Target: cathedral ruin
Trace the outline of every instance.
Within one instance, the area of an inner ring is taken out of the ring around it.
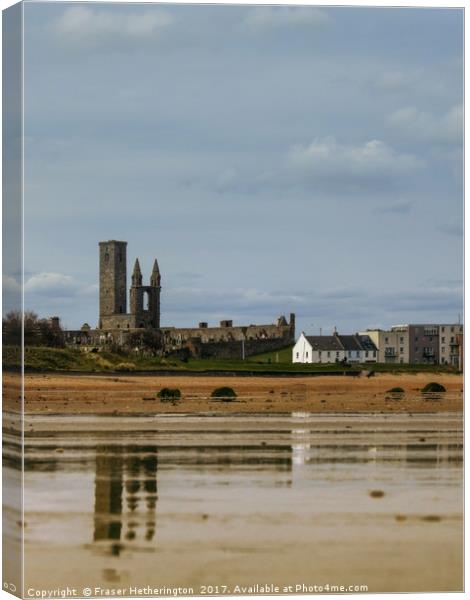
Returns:
[[[150,279],[150,285],[146,286],[142,285],[143,279],[138,258],[135,262],[129,294],[130,298],[130,313],[127,313],[127,262],[126,258],[127,242],[111,240],[99,243],[99,320],[98,329],[103,330],[130,329],[150,328],[155,329],[160,329],[160,304],[161,278],[157,259],[155,259]]]
[[[281,349],[295,342],[295,315],[291,312],[288,323],[284,316],[280,316],[275,323],[262,325],[256,324],[235,327],[232,320],[224,319],[216,326],[210,326],[208,322],[201,322],[195,327],[181,328],[161,325],[161,275],[157,258],[154,262],[148,285],[143,285],[143,277],[138,259],[135,260],[130,287],[127,287],[127,242],[114,240],[99,242],[99,314],[98,327],[93,329],[85,323],[79,331],[64,331],[66,345],[90,350],[114,346],[136,349],[136,339],[150,333],[159,340],[159,353],[166,356],[183,352],[189,355],[204,358],[243,358],[250,355]]]

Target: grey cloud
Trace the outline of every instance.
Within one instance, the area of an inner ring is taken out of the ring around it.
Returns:
[[[287,163],[288,169],[300,174],[330,178],[364,179],[389,178],[412,174],[423,167],[423,161],[412,154],[401,154],[381,140],[371,140],[358,145],[340,143],[333,137],[314,139],[310,144],[293,146],[288,154]]]
[[[33,275],[26,280],[24,287],[25,295],[53,296],[56,297],[69,297],[95,294],[98,288],[97,284],[89,285],[84,285],[75,280],[72,276],[57,273],[47,272],[42,272]]]
[[[121,10],[114,10],[95,8],[78,4],[64,10],[62,14],[52,22],[52,30],[61,42],[69,44],[75,44],[91,47],[105,46],[111,42],[119,41],[124,42],[132,41],[137,44],[149,38],[153,38],[173,22],[172,16],[160,8],[150,8],[125,13]]]
[[[413,201],[403,200],[405,201],[399,201],[393,202],[393,201],[377,208],[376,211],[380,214],[406,214],[410,213],[413,206]]]
[[[437,144],[461,144],[463,140],[463,105],[456,105],[443,114],[437,115],[437,114],[418,109],[412,106],[399,109],[395,111],[387,117],[387,122],[388,126],[393,128],[401,134],[404,138],[416,141]]]
[[[376,88],[389,92],[406,89],[416,81],[416,78],[409,73],[403,70],[387,70],[378,74],[376,78],[373,82]]]
[[[249,10],[245,20],[246,25],[250,30],[261,31],[303,27],[323,28],[331,22],[331,18],[324,10],[314,7],[272,7],[266,6],[254,8]]]
[[[462,237],[464,232],[463,229],[463,222],[457,222],[453,221],[453,222],[442,223],[437,226],[437,230],[442,233],[452,236],[457,237]]]
[[[231,168],[225,170],[218,175],[215,187],[220,192],[237,192],[253,193],[274,187],[288,188],[314,185],[338,190],[361,186],[363,190],[388,182],[395,187],[422,171],[426,163],[420,158],[412,154],[399,152],[383,141],[373,140],[358,144],[349,144],[338,142],[332,135],[324,138],[315,138],[311,143],[294,145],[286,151],[283,158],[272,157],[278,164],[272,164],[271,169],[259,172],[253,172],[252,165],[248,166],[243,173]],[[391,212],[403,210],[402,206]]]

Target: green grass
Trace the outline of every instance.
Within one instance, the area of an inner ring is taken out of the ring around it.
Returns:
[[[273,364],[274,363],[291,363],[292,359],[292,353],[293,345],[276,351],[274,351],[260,354],[247,357],[247,361],[252,362],[264,362]]]
[[[250,357],[245,360],[190,359],[186,362],[171,358],[145,357],[105,351],[97,353],[86,353],[70,348],[61,349],[41,347],[27,347],[25,351],[25,368],[30,370],[45,371],[110,372],[169,371],[182,372],[186,371],[207,372],[227,371],[231,372],[282,373],[345,372],[364,369],[379,372],[403,373],[416,372],[457,372],[455,368],[448,366],[392,364],[370,364],[347,367],[335,364],[303,364],[291,362],[291,347],[279,351],[262,354]],[[20,351],[19,347],[3,346],[3,366],[7,369],[20,368]],[[276,362],[277,353],[280,361]]]

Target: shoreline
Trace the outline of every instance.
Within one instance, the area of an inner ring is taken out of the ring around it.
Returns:
[[[337,374],[317,377],[281,376],[214,375],[205,373],[190,375],[181,373],[168,375],[104,374],[76,374],[25,373],[25,401],[24,410],[26,414],[62,414],[77,415],[86,414],[107,415],[127,414],[214,414],[256,413],[275,414],[296,412],[327,413],[413,413],[463,412],[463,376],[457,374],[425,373],[377,374],[373,377],[346,377]],[[3,373],[4,409],[18,412],[20,408],[19,376],[12,373]],[[238,396],[232,401],[223,401],[211,397],[212,390],[225,385],[233,388]],[[178,388],[181,392],[181,399],[176,401],[163,401],[156,396],[163,387]],[[432,380],[445,386],[446,392],[435,396],[422,395],[421,389]],[[405,392],[398,397],[389,391],[395,387],[401,387]]]

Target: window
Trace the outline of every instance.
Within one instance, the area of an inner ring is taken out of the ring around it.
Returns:
[[[404,350],[404,348],[402,347],[400,347],[400,353],[403,354]]]
[[[373,357],[376,357],[377,353],[374,349],[373,353]]]
[[[454,327],[451,327],[450,329],[451,333],[454,333]]]
[[[387,337],[385,337],[385,343],[388,343],[389,342],[389,338]]]
[[[445,337],[442,337],[441,339],[441,343],[445,343]]]
[[[327,357],[330,358],[330,351],[327,352]]]
[[[445,348],[443,347],[441,347],[441,354],[445,354]]]
[[[296,357],[298,360],[299,356],[299,352],[296,352]]]
[[[306,358],[308,358],[308,352],[306,352]]]
[[[340,354],[338,350],[336,353],[336,357],[338,358]]]
[[[402,337],[400,337],[400,343],[403,343],[404,342],[404,338]]]
[[[352,356],[352,352],[350,351],[348,351],[348,357],[351,357]]]

